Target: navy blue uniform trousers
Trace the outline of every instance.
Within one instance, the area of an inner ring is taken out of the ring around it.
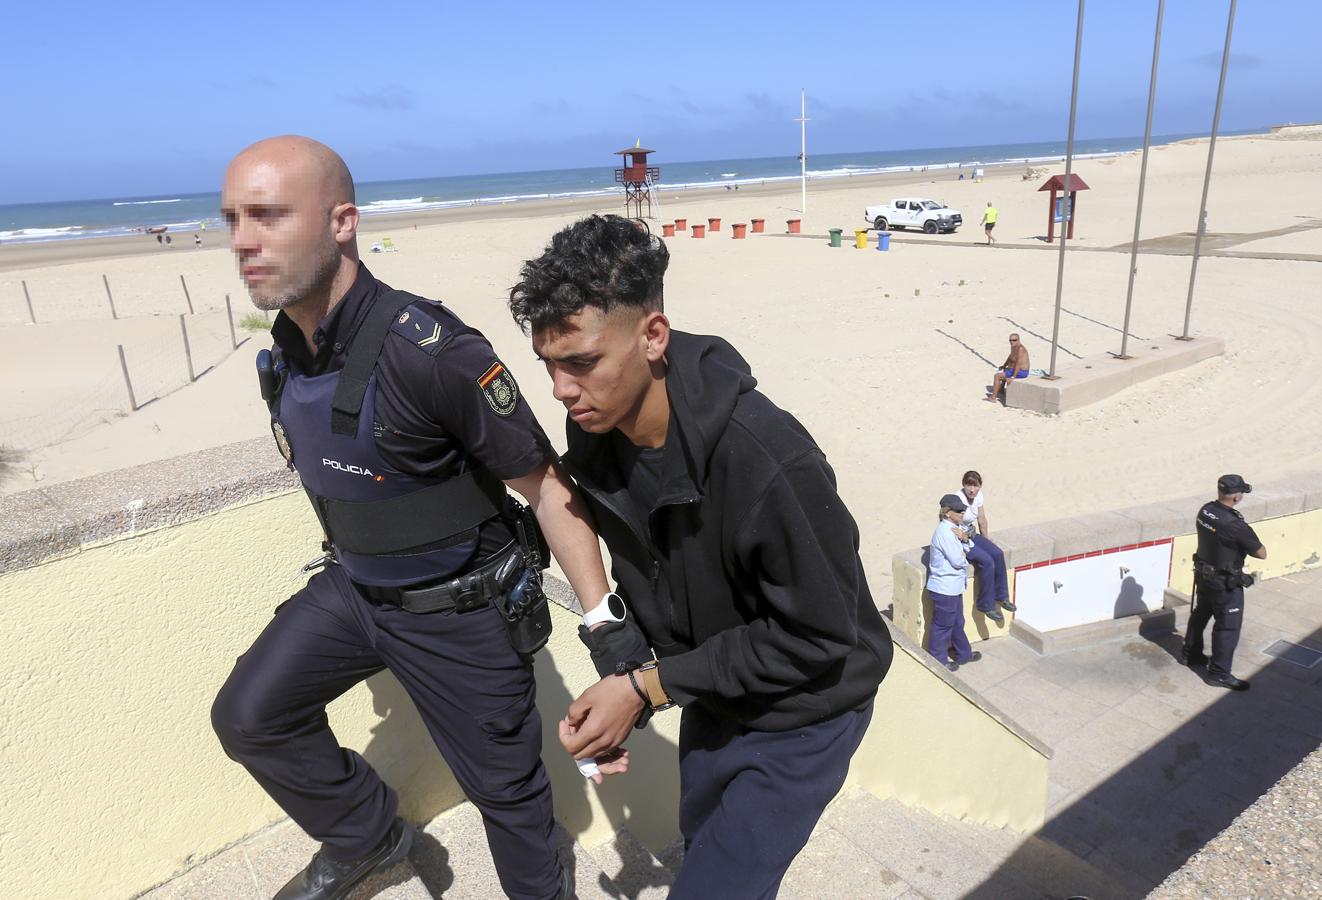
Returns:
[[[950,651],[954,649],[955,661],[961,663],[969,661],[973,652],[965,631],[963,595],[945,595],[929,591],[933,606],[932,617],[929,627],[928,652],[942,664],[950,660]]]
[[[975,603],[976,608],[984,613],[993,611],[999,601],[1009,600],[1008,574],[1003,551],[981,533],[973,536],[973,547],[967,554],[969,561],[974,564],[977,572],[976,587],[977,591]]]
[[[685,861],[669,896],[673,900],[750,900],[775,897],[786,870],[806,843],[821,814],[843,785],[851,759],[866,731],[873,709],[871,701],[866,707],[785,732],[753,732],[696,704],[683,710],[679,744],[681,785],[680,826],[685,842]]]
[[[541,727],[531,663],[512,650],[499,613],[492,607],[462,614],[451,612],[418,615],[367,600],[338,565],[318,573],[280,609],[246,654],[240,657],[212,707],[212,723],[228,755],[242,764],[284,811],[334,858],[345,859],[361,855],[380,842],[396,817],[398,797],[357,752],[340,747],[327,721],[326,705],[372,674],[388,668],[411,697],[436,744],[467,797],[480,809],[502,886],[509,897],[542,900],[556,896],[560,868],[552,838],[553,818],[550,782],[540,759]]]
[[[1188,653],[1192,655],[1202,654],[1204,646],[1204,632],[1209,620],[1214,620],[1208,669],[1209,674],[1221,676],[1230,675],[1234,653],[1238,643],[1243,616],[1244,600],[1244,588],[1240,587],[1227,591],[1222,580],[1209,582],[1198,579],[1195,604],[1189,619],[1185,642]]]

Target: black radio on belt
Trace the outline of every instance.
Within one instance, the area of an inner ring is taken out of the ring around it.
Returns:
[[[547,599],[543,590],[541,572],[546,566],[540,532],[532,512],[528,507],[518,505],[514,525],[521,550],[522,566],[509,576],[512,583],[497,602],[513,647],[520,654],[531,655],[544,646],[550,638],[552,626]]]

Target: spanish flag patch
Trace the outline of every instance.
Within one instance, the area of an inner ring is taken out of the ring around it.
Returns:
[[[518,387],[513,377],[497,359],[477,380],[477,384],[493,411],[499,416],[510,416],[517,406],[518,396]]]

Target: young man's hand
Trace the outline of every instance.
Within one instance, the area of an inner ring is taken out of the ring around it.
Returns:
[[[625,675],[609,675],[586,690],[571,705],[559,731],[560,740],[567,752],[576,759],[598,758],[620,748],[629,735],[643,708],[643,702]]]

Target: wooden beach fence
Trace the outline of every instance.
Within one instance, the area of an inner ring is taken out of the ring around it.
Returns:
[[[187,305],[189,314],[194,314],[194,309],[184,275],[180,273],[180,279]]]
[[[35,314],[27,285],[25,279],[21,282],[29,315],[31,324],[36,324]]]
[[[103,282],[109,303],[113,319],[117,320],[118,316],[115,307],[112,293],[109,285],[107,276],[103,273]]]

